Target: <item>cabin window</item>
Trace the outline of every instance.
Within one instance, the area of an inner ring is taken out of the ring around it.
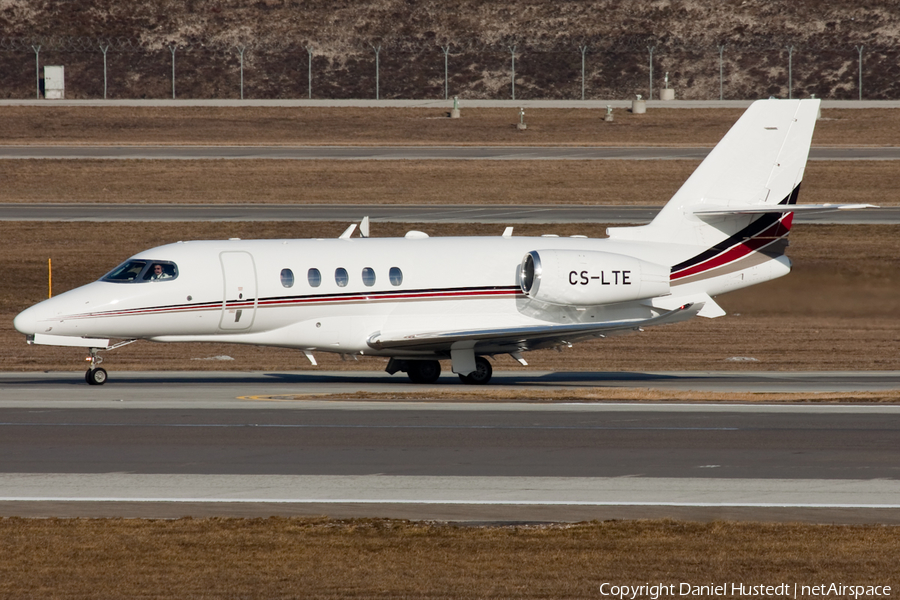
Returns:
[[[376,281],[376,275],[374,269],[367,267],[362,269],[362,279],[365,286],[370,287],[374,285]]]
[[[281,270],[280,277],[283,287],[288,288],[292,287],[294,283],[294,275],[291,269],[286,268]]]
[[[394,286],[398,286],[402,284],[403,279],[403,275],[401,269],[397,267],[392,267],[389,272],[389,277],[390,283]]]
[[[114,269],[102,277],[102,281],[118,283],[136,283],[162,281],[175,279],[178,275],[177,264],[168,261],[129,260]]]
[[[319,270],[315,268],[310,268],[308,271],[308,282],[311,287],[319,287],[321,283],[322,279],[321,274]]]
[[[343,268],[337,268],[335,271],[335,281],[339,287],[346,287],[349,282],[349,276],[347,270]]]

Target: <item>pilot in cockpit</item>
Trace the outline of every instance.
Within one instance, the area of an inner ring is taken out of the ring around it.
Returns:
[[[151,274],[149,278],[151,281],[155,281],[167,279],[172,279],[172,274],[166,271],[163,265],[159,264],[154,264],[151,270]]]

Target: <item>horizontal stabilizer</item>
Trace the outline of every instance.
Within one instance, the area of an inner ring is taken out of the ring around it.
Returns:
[[[736,215],[765,214],[770,213],[802,212],[811,213],[878,208],[878,206],[869,204],[824,204],[790,205],[773,205],[721,206],[707,205],[696,205],[690,213],[702,218],[706,217]]]

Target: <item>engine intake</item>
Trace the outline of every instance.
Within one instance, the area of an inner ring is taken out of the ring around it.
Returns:
[[[668,294],[670,290],[669,283],[670,268],[628,256],[598,251],[558,250],[535,250],[525,255],[520,267],[520,285],[524,294],[533,299],[557,305],[576,305],[583,306],[609,304],[651,298]]]

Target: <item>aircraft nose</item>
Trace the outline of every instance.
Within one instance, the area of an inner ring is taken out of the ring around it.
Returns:
[[[44,316],[46,312],[45,307],[40,303],[25,310],[18,314],[14,319],[14,326],[16,330],[23,334],[30,335],[37,333],[38,323]]]

